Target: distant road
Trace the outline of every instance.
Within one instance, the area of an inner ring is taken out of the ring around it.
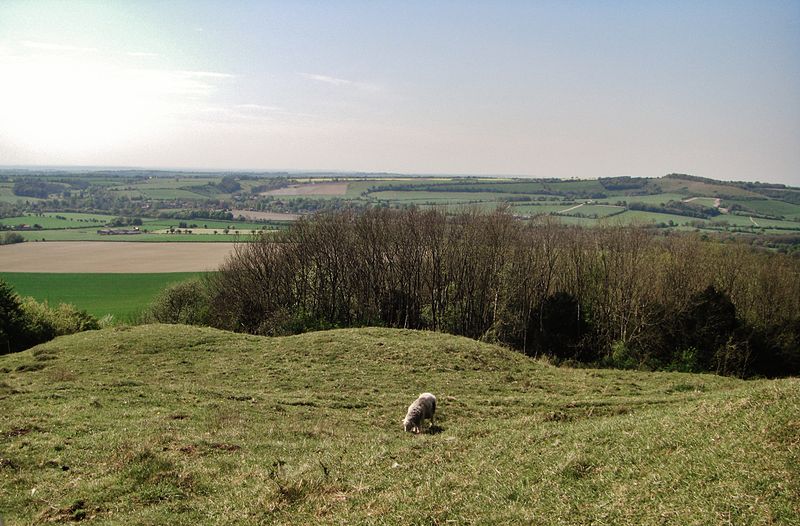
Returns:
[[[565,213],[574,210],[583,206],[584,206],[585,203],[581,203],[579,204],[563,210],[557,211],[557,213]]]
[[[134,273],[190,272],[215,271],[233,250],[234,243],[220,243],[176,242],[169,243],[147,242],[25,242],[19,244],[0,246],[0,271],[5,272]]]

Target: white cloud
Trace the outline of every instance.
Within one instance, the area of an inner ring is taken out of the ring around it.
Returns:
[[[320,74],[308,73],[300,73],[301,76],[305,78],[313,81],[336,86],[340,86],[351,87],[364,90],[376,90],[377,86],[373,84],[349,80]]]
[[[178,70],[177,73],[184,75],[193,77],[206,78],[214,78],[219,79],[234,78],[237,76],[232,74],[226,73],[207,71]]]
[[[117,64],[70,56],[49,56],[31,57],[21,60],[16,57],[0,55],[0,67],[4,80],[0,85],[0,133],[18,147],[39,154],[74,156],[151,141],[179,122],[208,120],[203,108],[213,105],[219,87],[236,76],[224,72],[121,67]]]
[[[248,103],[246,104],[239,104],[235,105],[236,108],[248,110],[262,111],[266,112],[279,111],[285,111],[281,108],[276,106],[272,106],[257,104]]]
[[[159,57],[160,55],[159,53],[145,52],[137,51],[133,51],[135,52],[129,52],[125,53],[129,56],[136,57],[145,57],[149,58],[154,57]]]
[[[26,48],[54,51],[75,52],[79,53],[98,52],[97,48],[89,47],[83,47],[68,45],[25,40],[24,40],[19,43]]]

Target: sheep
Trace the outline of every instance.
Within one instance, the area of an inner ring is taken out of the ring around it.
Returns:
[[[421,426],[424,419],[430,419],[432,427],[434,423],[434,415],[436,407],[436,397],[430,393],[422,393],[408,408],[407,414],[403,422],[405,432],[412,432],[419,434],[421,430]]]

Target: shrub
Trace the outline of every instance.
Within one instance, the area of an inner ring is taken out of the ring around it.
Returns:
[[[611,352],[605,360],[604,365],[621,369],[634,369],[638,367],[639,363],[635,355],[635,353],[625,342],[619,341],[612,343]]]
[[[20,234],[16,232],[9,232],[11,231],[5,233],[2,239],[0,239],[0,245],[8,245],[13,244],[20,243],[25,241],[24,237]]]
[[[671,371],[682,372],[699,372],[700,368],[698,360],[698,350],[694,347],[688,347],[675,353],[672,360],[667,369]]]
[[[6,354],[24,349],[25,341],[25,330],[24,315],[19,297],[7,283],[0,279],[0,354]]]
[[[53,314],[52,321],[56,331],[57,336],[98,329],[100,328],[99,321],[93,316],[89,314],[84,310],[80,310],[72,304],[61,303],[54,309],[50,309]]]
[[[40,303],[32,298],[28,297],[21,300],[21,306],[24,316],[24,324],[27,337],[31,346],[53,339],[56,335],[56,331],[52,321],[52,312],[46,302]]]
[[[24,313],[26,330],[33,345],[47,341],[55,337],[100,328],[98,320],[85,311],[77,309],[74,305],[63,303],[51,308],[47,301],[39,302],[32,298],[22,298],[21,306]]]
[[[144,322],[152,322],[176,324],[203,325],[208,324],[209,298],[207,283],[199,279],[191,279],[173,285],[165,289],[149,306],[142,316]]]

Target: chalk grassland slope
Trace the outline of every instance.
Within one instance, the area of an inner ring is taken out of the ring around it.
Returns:
[[[265,338],[192,327],[154,325],[89,332],[60,338],[25,352],[0,357],[0,505],[8,524],[87,519],[104,524],[430,524],[459,523],[620,524],[798,524],[800,488],[800,382],[795,379],[747,382],[705,375],[557,369],[494,346],[442,334],[386,329],[348,329],[281,338]],[[435,432],[418,436],[402,433],[400,422],[409,403],[423,390],[439,396]]]
[[[86,242],[48,242],[46,243],[23,243],[0,247],[0,268],[5,272],[126,273],[187,272],[215,271],[233,250],[233,243],[140,243],[128,242],[108,243]]]
[[[133,320],[168,285],[200,275],[199,273],[139,273],[131,274],[109,273],[98,274],[76,273],[14,273],[0,272],[0,278],[10,284],[19,295],[33,297],[39,301],[48,301],[52,306],[61,303],[69,303],[99,318],[111,313],[117,320]]]

